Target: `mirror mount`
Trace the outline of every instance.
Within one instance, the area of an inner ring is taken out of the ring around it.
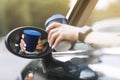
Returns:
[[[64,66],[64,62],[57,60],[54,58],[53,59],[52,53],[49,54],[45,56],[46,57],[41,58],[41,62],[43,67],[43,72],[47,74],[49,71],[55,68],[59,67],[63,67]]]

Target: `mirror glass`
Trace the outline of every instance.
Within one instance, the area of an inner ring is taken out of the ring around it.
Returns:
[[[50,49],[47,39],[47,35],[48,35],[46,31],[38,27],[30,26],[21,26],[23,27],[19,27],[15,29],[14,29],[8,33],[5,40],[5,44],[8,50],[12,53],[18,56],[26,58],[40,58],[50,53],[51,52]],[[35,39],[36,39],[36,41],[32,40]]]

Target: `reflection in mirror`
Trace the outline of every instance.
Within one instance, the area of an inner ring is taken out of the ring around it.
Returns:
[[[7,36],[6,37],[5,43],[7,48],[8,48],[9,51],[18,56],[24,57],[27,58],[38,58],[42,57],[47,54],[50,53],[49,49],[50,51],[49,46],[47,40],[47,34],[48,36],[47,32],[46,32],[42,29],[38,27],[28,26],[22,26],[24,27],[20,27],[13,30],[9,32]],[[26,32],[28,34],[25,34],[25,30]],[[38,35],[39,32],[39,37]]]
[[[20,51],[19,51],[19,54],[22,54],[22,55],[38,55],[42,53],[47,49],[47,40],[46,39],[42,39],[40,38],[38,39],[38,41],[37,41],[37,45],[35,46],[35,50],[31,52],[31,51],[27,51],[24,45],[27,45],[22,43],[23,43],[26,43],[24,42],[24,39],[21,38],[20,44],[19,45],[20,45]],[[23,43],[22,42],[23,42]],[[32,44],[31,45],[32,45]],[[27,47],[27,46],[26,47]]]

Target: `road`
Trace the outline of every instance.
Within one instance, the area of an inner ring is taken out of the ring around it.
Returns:
[[[18,77],[18,80],[20,79],[20,75],[21,71],[31,60],[32,59],[24,59],[16,56],[10,53],[5,47],[4,42],[4,38],[1,38],[0,43],[0,80],[16,80]]]

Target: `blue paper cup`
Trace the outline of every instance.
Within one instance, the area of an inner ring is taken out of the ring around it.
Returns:
[[[38,42],[39,38],[41,35],[42,34],[38,31],[34,30],[25,30],[23,31],[25,38],[24,36],[24,40],[26,44],[26,51],[30,52],[34,52],[36,48],[36,46]]]

